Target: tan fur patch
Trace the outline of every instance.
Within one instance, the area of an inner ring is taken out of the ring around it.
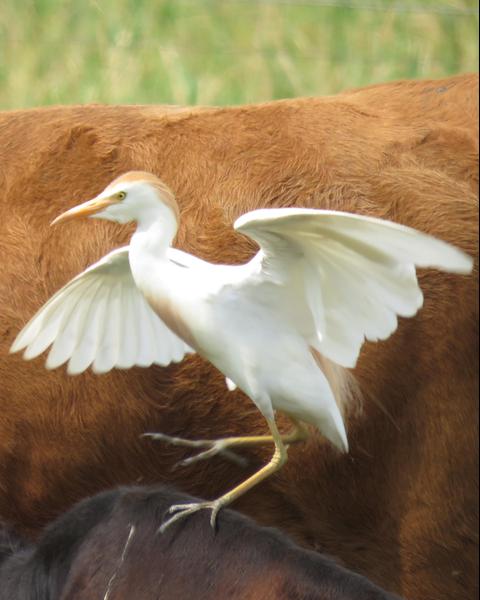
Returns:
[[[353,374],[348,370],[334,363],[322,355],[314,348],[310,345],[309,349],[315,361],[326,377],[334,395],[338,407],[344,417],[361,410],[361,393],[360,388]]]
[[[157,314],[167,326],[172,331],[192,348],[196,349],[196,344],[190,329],[173,304],[170,299],[163,297],[155,297],[145,294],[147,301]]]
[[[180,223],[180,211],[174,195],[171,189],[160,179],[151,173],[140,171],[130,171],[119,176],[107,186],[106,190],[115,187],[119,184],[123,183],[140,182],[144,182],[154,187],[159,195],[162,202],[163,202],[171,209],[175,216],[178,224]]]

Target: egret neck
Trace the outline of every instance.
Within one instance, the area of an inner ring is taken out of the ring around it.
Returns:
[[[170,329],[194,349],[197,345],[189,326],[184,319],[182,308],[182,301],[186,275],[185,270],[169,260],[167,252],[171,246],[179,226],[175,214],[163,202],[158,205],[139,217],[136,230],[131,239],[129,253],[129,263],[135,283],[142,292],[148,302]]]
[[[131,239],[130,248],[130,257],[137,257],[141,253],[151,254],[157,260],[163,257],[166,259],[167,249],[171,246],[178,229],[178,223],[176,217],[170,208],[161,202],[157,201],[156,206],[150,206],[138,216],[137,224],[137,228]]]

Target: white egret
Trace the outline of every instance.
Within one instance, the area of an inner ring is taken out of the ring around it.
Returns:
[[[53,223],[89,216],[121,223],[136,221],[137,227],[129,246],[115,250],[70,281],[47,302],[18,335],[10,351],[24,350],[25,359],[35,358],[52,344],[45,366],[52,369],[68,361],[68,372],[75,375],[91,366],[95,372],[179,361],[189,352],[198,352],[224,374],[229,389],[239,388],[252,399],[266,419],[271,435],[196,442],[158,435],[179,444],[208,447],[198,458],[205,458],[236,445],[273,442],[275,450],[270,462],[235,488],[213,501],[173,506],[162,530],[175,521],[202,508],[210,508],[213,526],[219,509],[280,468],[286,459],[288,444],[305,438],[304,423],[315,425],[340,451],[348,451],[347,435],[338,401],[322,368],[325,360],[349,369],[355,366],[363,341],[387,339],[397,328],[397,316],[412,317],[422,305],[423,297],[417,281],[415,267],[432,267],[465,275],[472,269],[472,259],[457,248],[415,230],[385,220],[334,211],[296,208],[262,209],[246,213],[236,220],[234,228],[257,242],[261,249],[248,263],[236,266],[212,264],[171,247],[179,225],[179,209],[171,190],[151,173],[129,172],[112,181],[97,197],[61,214]],[[288,414],[296,426],[291,434],[281,436],[275,422],[275,410]]]

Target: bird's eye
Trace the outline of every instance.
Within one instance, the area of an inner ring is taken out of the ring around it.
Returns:
[[[123,200],[126,196],[126,193],[122,191],[118,193],[117,196],[119,200]]]

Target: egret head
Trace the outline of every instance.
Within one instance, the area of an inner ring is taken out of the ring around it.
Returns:
[[[178,227],[179,219],[179,209],[173,194],[169,187],[153,174],[139,171],[131,171],[120,176],[108,185],[98,196],[63,213],[51,223],[54,224],[81,217],[90,217],[104,219],[124,224],[130,222],[144,222],[162,218],[162,213],[169,219],[174,218]]]

